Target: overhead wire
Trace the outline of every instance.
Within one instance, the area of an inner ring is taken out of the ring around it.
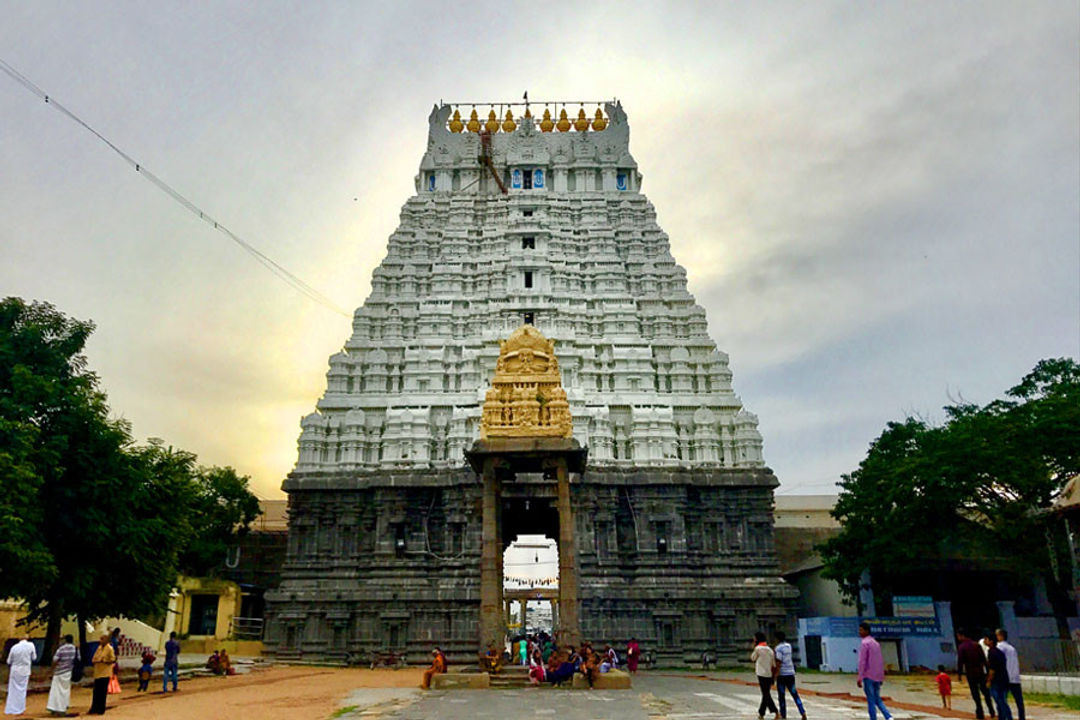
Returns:
[[[156,187],[190,212],[238,245],[276,276],[294,289],[315,302],[345,317],[352,317],[349,313],[323,294],[245,240],[167,183],[81,118],[0,57],[0,69],[26,89],[92,134]]]

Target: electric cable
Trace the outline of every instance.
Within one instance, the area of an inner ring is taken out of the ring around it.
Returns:
[[[352,316],[327,297],[249,243],[199,207],[107,138],[79,116],[58,101],[0,57],[0,69],[29,91],[92,134],[119,156],[137,172],[180,205],[234,242],[280,279],[308,298],[347,318]]]

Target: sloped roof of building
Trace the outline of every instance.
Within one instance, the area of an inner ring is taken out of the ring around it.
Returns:
[[[1071,479],[1066,485],[1062,493],[1052,505],[1053,512],[1069,512],[1071,513],[1080,511],[1080,475]]]

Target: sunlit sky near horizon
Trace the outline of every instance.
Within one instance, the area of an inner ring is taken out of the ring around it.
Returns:
[[[308,283],[350,311],[364,301],[425,149],[428,112],[439,99],[600,98],[619,97],[630,119],[632,151],[644,175],[644,186],[720,348],[730,354],[736,392],[760,420],[766,458],[787,494],[833,493],[840,474],[853,469],[886,422],[913,413],[940,420],[940,407],[958,398],[982,403],[999,396],[1043,357],[1080,356],[1080,5],[1074,2],[886,3],[347,3],[341,2],[85,3],[0,0],[0,55],[132,156]],[[133,171],[95,137],[0,74],[0,294],[42,300],[98,325],[87,352],[116,413],[132,421],[137,438],[156,437],[252,476],[255,492],[273,498],[295,459],[299,422],[324,391],[327,360],[350,334],[350,322],[301,296]]]

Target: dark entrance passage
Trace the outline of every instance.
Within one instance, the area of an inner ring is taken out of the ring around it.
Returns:
[[[533,497],[507,497],[512,490],[504,486],[502,521],[502,542],[504,552],[519,535],[539,535],[557,539],[559,535],[559,514],[553,498]]]

